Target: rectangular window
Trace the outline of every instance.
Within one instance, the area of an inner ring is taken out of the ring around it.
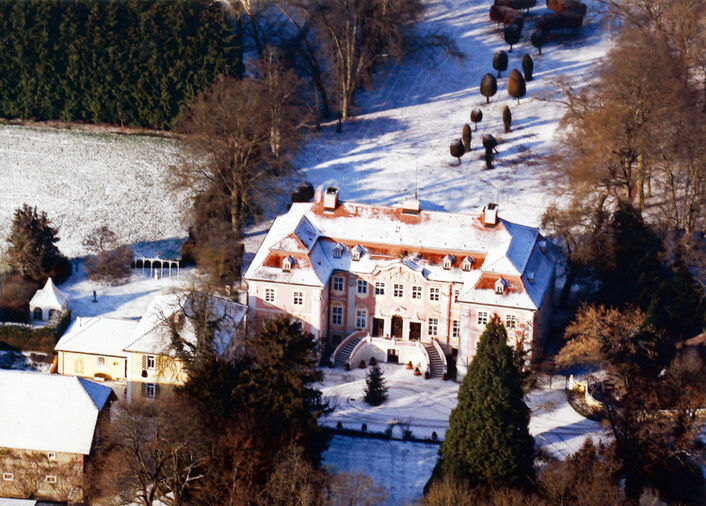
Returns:
[[[265,291],[265,302],[272,303],[276,302],[275,301],[275,290],[272,288],[266,288]]]
[[[384,295],[385,293],[385,283],[383,282],[375,282],[375,295]]]
[[[155,369],[156,360],[155,356],[148,355],[147,357],[146,355],[146,365],[147,369]]]
[[[2,474],[2,477],[4,481],[13,481],[14,479],[14,474],[12,473],[7,472]]]
[[[367,326],[367,311],[364,309],[358,309],[356,312],[356,329],[358,330],[362,330],[366,328]]]
[[[460,292],[461,291],[457,289],[455,290],[454,291],[454,303],[458,303],[458,299]]]
[[[412,289],[412,299],[421,299],[422,297],[422,287],[420,286],[413,286]]]
[[[50,452],[47,452],[47,456],[48,460],[56,460],[56,453],[52,451],[48,451]]]
[[[338,326],[342,325],[342,322],[343,308],[339,306],[333,306],[332,309],[331,317],[331,321],[332,325]]]
[[[156,396],[156,385],[153,383],[146,383],[145,386],[145,397],[149,399],[154,399]]]
[[[104,367],[105,365],[105,357],[99,357],[101,356],[97,357],[97,366],[100,367]]]
[[[457,339],[460,337],[460,321],[456,320],[452,320],[452,338]]]
[[[515,329],[517,324],[517,319],[516,315],[506,315],[506,325],[505,325],[507,329]]]
[[[428,335],[431,336],[437,336],[438,334],[438,319],[436,318],[429,318],[428,321]]]
[[[303,303],[303,292],[298,291],[294,291],[293,294],[293,304],[296,305],[302,305]]]
[[[361,295],[367,295],[368,291],[368,283],[364,280],[359,280],[361,279],[357,280],[357,293]]]
[[[439,301],[440,297],[440,290],[441,289],[432,287],[433,288],[430,288],[429,296],[429,300],[432,301]]]
[[[393,296],[396,298],[400,298],[404,297],[404,286],[401,284],[394,284],[393,289]]]
[[[343,277],[339,276],[335,276],[333,279],[333,290],[338,292],[342,292],[344,288],[344,281]]]
[[[75,373],[82,374],[83,372],[83,359],[78,358],[76,359],[75,360]]]
[[[488,312],[480,311],[478,313],[477,321],[478,325],[482,325],[483,326],[487,325],[487,324],[489,320],[488,316]]]
[[[57,482],[57,477],[54,475],[48,475],[45,477],[45,481],[48,483],[52,483],[52,484]]]

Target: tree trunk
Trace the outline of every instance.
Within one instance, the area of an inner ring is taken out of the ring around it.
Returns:
[[[637,179],[638,201],[637,203],[638,209],[642,210],[644,204],[645,194],[644,190],[645,180],[645,164],[644,155],[640,154],[638,157],[638,168]]]

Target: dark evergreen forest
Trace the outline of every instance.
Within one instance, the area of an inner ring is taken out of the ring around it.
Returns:
[[[165,129],[170,129],[180,107],[221,74],[236,76],[242,72],[242,53],[239,32],[218,3],[204,0],[0,0],[0,116],[12,119],[83,121]]]

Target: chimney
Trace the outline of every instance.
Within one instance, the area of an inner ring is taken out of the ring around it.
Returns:
[[[490,203],[485,207],[483,209],[483,219],[485,227],[494,227],[497,223],[497,211],[498,207],[496,203]]]
[[[323,191],[321,187],[322,186],[320,186],[316,188],[314,195],[314,203],[319,203],[322,201],[323,197]]]
[[[334,211],[338,205],[338,201],[339,189],[335,187],[328,187],[325,192],[323,202],[324,200],[324,211]]]
[[[412,214],[416,215],[420,213],[421,208],[419,199],[414,198],[410,198],[402,201],[401,206],[403,214]]]

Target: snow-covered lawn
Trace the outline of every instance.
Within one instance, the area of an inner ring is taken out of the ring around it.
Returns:
[[[363,401],[366,369],[356,369],[348,371],[338,368],[324,370],[325,377],[320,391],[330,400],[335,409],[323,422],[325,426],[334,427],[340,422],[345,429],[359,430],[364,422],[368,431],[382,433],[388,427],[393,426],[393,438],[401,438],[405,429],[410,430],[414,438],[430,438],[435,431],[439,439],[443,439],[447,428],[451,411],[457,405],[458,383],[436,379],[425,380],[422,376],[416,376],[403,365],[381,364],[389,389],[388,401],[377,407],[370,406]],[[563,458],[579,449],[586,437],[604,437],[605,431],[599,423],[582,417],[569,405],[564,391],[565,381],[563,377],[554,377],[551,387],[545,386],[532,390],[525,399],[531,410],[530,432],[535,438],[536,447],[557,458]]]
[[[130,279],[124,284],[115,286],[92,281],[86,278],[82,260],[78,268],[67,281],[59,286],[61,290],[69,294],[71,298],[70,303],[73,317],[79,316],[83,317],[100,316],[138,319],[142,316],[154,297],[161,292],[166,292],[186,284],[195,271],[191,269],[182,269],[179,277],[155,279],[143,274],[141,269],[135,269]],[[97,302],[93,302],[93,291],[96,291]]]
[[[578,36],[548,42],[539,57],[529,40],[535,17],[549,11],[541,0],[526,18],[521,42],[510,51],[508,69],[498,81],[498,91],[488,106],[478,90],[481,79],[486,72],[495,73],[492,67],[492,56],[498,49],[508,50],[500,29],[488,19],[489,0],[426,0],[426,16],[422,27],[445,31],[455,39],[467,57],[461,62],[442,56],[435,67],[426,58],[394,67],[386,73],[380,72],[374,90],[357,94],[360,115],[343,125],[343,133],[337,134],[332,126],[304,145],[297,163],[302,169],[302,176],[315,185],[339,185],[343,199],[391,205],[414,193],[418,183],[420,198],[456,212],[475,212],[489,201],[498,201],[503,217],[528,225],[538,225],[542,214],[549,202],[549,189],[545,182],[546,162],[542,157],[549,154],[563,109],[557,102],[542,101],[539,97],[551,95],[555,78],[565,78],[579,86],[589,83],[597,64],[609,48],[610,36],[602,24],[604,6],[594,0],[587,1],[588,13]],[[506,90],[507,77],[513,68],[521,69],[521,58],[529,52],[534,60],[534,80],[527,83],[527,94],[517,106]],[[473,135],[471,153],[465,155],[460,166],[449,154],[449,142],[460,137],[463,124],[470,123],[470,111],[480,107],[484,118]],[[489,132],[500,141],[495,170],[483,171],[481,136]],[[512,114],[512,132],[503,134],[502,111],[509,104]]]

